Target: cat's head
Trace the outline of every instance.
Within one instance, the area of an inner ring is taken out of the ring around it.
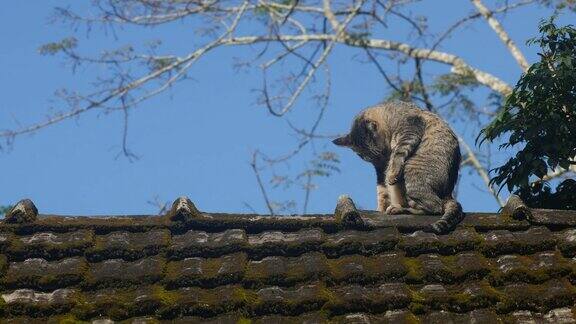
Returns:
[[[339,146],[347,147],[353,150],[359,157],[368,162],[375,163],[379,163],[386,158],[387,147],[384,132],[381,131],[381,125],[375,120],[364,114],[361,114],[355,118],[350,132],[343,136],[337,138],[332,142]]]

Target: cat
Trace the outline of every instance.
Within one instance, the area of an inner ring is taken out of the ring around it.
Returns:
[[[353,122],[350,133],[334,140],[334,144],[350,148],[362,159],[373,164],[377,175],[377,209],[388,214],[443,214],[440,219],[424,230],[440,234],[449,231],[463,219],[462,207],[453,197],[452,193],[456,184],[461,158],[458,139],[447,123],[434,113],[422,110],[412,103],[394,101],[384,103],[365,109],[356,116]]]

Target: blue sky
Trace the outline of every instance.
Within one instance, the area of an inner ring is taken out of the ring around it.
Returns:
[[[237,72],[233,67],[234,56],[249,57],[257,51],[247,47],[242,49],[226,49],[213,52],[192,69],[192,80],[180,84],[168,93],[144,103],[130,114],[128,147],[141,158],[133,163],[117,155],[120,149],[123,119],[118,115],[101,115],[94,113],[43,130],[33,135],[17,138],[11,149],[0,152],[0,204],[11,204],[24,197],[32,198],[42,213],[81,215],[154,213],[157,209],[146,202],[157,196],[162,202],[188,195],[202,211],[248,212],[245,202],[263,214],[265,208],[249,164],[252,152],[255,148],[271,154],[289,151],[296,143],[284,120],[272,117],[256,104],[256,95],[252,90],[261,85],[261,74],[255,69]],[[0,12],[0,90],[0,130],[41,120],[54,109],[62,108],[53,93],[62,87],[86,92],[95,76],[102,72],[98,67],[82,66],[73,73],[59,57],[41,56],[37,50],[42,44],[73,35],[68,26],[48,23],[53,7],[70,5],[77,9],[77,1],[14,1]],[[353,116],[364,107],[377,103],[386,96],[386,89],[380,75],[369,64],[359,64],[353,60],[355,52],[340,46],[330,60],[333,87],[328,112],[319,129],[323,133],[334,134],[346,131]],[[339,194],[350,194],[361,208],[375,209],[375,180],[372,168],[350,152],[334,148],[327,139],[306,150],[335,150],[341,158],[341,173],[318,181],[319,188],[312,193],[309,212],[332,212]],[[479,20],[445,43],[442,50],[454,52],[476,67],[490,71],[513,85],[519,77],[520,70],[485,21]],[[87,53],[132,42],[162,38],[166,47],[182,54],[191,49],[194,36],[177,23],[160,30],[126,28],[115,35],[96,30],[87,36],[80,31],[81,50]],[[536,35],[538,21],[550,15],[550,9],[530,6],[507,16],[504,25],[532,63],[536,57],[536,48],[525,48],[525,40]],[[482,185],[475,173],[463,170],[458,196],[466,211],[495,211],[497,207],[493,199],[480,189]],[[457,5],[443,6],[434,1],[425,1],[422,5],[432,27],[446,26],[474,9],[469,1],[459,1]],[[292,119],[300,126],[309,126],[316,111],[312,101],[300,101]],[[303,191],[292,186],[285,190],[274,190],[271,194],[274,200],[302,199]],[[279,172],[296,172],[305,166],[309,153],[283,167]],[[466,131],[469,125],[457,123],[455,127],[469,138],[476,136]],[[574,15],[561,16],[561,23],[573,19]],[[502,1],[485,1],[491,8]],[[381,37],[395,38],[393,30]],[[91,8],[78,8],[89,13]],[[445,72],[447,67],[437,66]]]

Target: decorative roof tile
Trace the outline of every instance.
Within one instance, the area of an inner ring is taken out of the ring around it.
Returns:
[[[469,214],[452,232],[442,235],[422,232],[438,216],[384,215],[376,212],[357,210],[350,198],[342,197],[334,215],[272,217],[268,216],[205,213],[199,211],[189,199],[179,198],[166,216],[68,217],[41,214],[18,221],[8,220],[0,223],[0,316],[5,323],[81,321],[104,323],[123,321],[130,323],[233,323],[249,320],[254,323],[298,323],[302,322],[371,323],[421,322],[426,323],[490,323],[499,322],[574,323],[576,318],[576,211],[543,211],[516,205],[505,208],[502,214]],[[22,205],[32,211],[31,202]]]

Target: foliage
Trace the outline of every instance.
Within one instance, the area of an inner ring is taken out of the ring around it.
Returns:
[[[285,189],[293,185],[299,186],[304,192],[305,197],[302,203],[303,213],[306,214],[311,192],[318,189],[318,185],[314,182],[314,178],[321,177],[326,178],[331,176],[336,173],[340,173],[339,162],[340,164],[340,159],[336,153],[328,151],[316,153],[313,159],[309,161],[303,171],[298,174],[293,181],[289,176],[279,175],[274,175],[270,181],[270,184],[275,188],[281,186]],[[295,200],[289,200],[287,201],[272,201],[271,204],[275,213],[281,213],[289,211],[295,211],[297,204]]]
[[[523,145],[514,157],[510,158],[505,164],[494,169],[496,176],[490,180],[500,186],[506,185],[510,191],[514,191],[533,206],[549,206],[557,208],[573,208],[576,201],[576,186],[574,180],[567,179],[557,187],[555,193],[551,192],[550,185],[544,182],[548,171],[555,171],[559,167],[566,170],[575,164],[574,159],[576,155],[576,30],[573,26],[557,27],[553,17],[548,20],[542,21],[540,25],[541,38],[532,39],[527,43],[540,45],[540,61],[532,65],[519,81],[513,92],[506,100],[503,108],[496,117],[480,134],[481,141],[488,140],[492,142],[505,134],[509,134],[508,140],[500,146],[500,150]]]
[[[275,3],[276,5],[277,6],[273,6],[269,4],[262,4],[262,3],[255,6],[254,11],[257,15],[266,17],[266,19],[271,12],[284,14],[290,11],[290,9],[285,8],[285,6],[289,6],[291,7],[298,4],[296,0],[280,0]]]
[[[450,73],[438,76],[433,86],[433,89],[443,96],[449,95],[457,91],[462,87],[477,87],[478,83],[476,79],[472,75],[468,74],[463,75]]]
[[[57,54],[62,51],[67,51],[76,48],[78,43],[76,38],[70,37],[61,40],[57,42],[53,42],[42,45],[38,50],[40,54],[45,55],[53,55]]]
[[[553,192],[549,184],[539,181],[524,189],[520,194],[522,198],[529,206],[533,206],[541,208],[556,209],[563,208],[561,209],[576,210],[576,180],[572,179],[567,179],[558,185],[555,192]]]
[[[8,205],[6,206],[0,206],[0,215],[4,215],[13,207]]]
[[[576,11],[576,0],[542,0],[541,2],[545,5],[552,7],[554,7],[558,10],[567,9],[574,11]]]
[[[413,102],[421,106],[426,106],[429,110],[442,113],[445,118],[459,117],[473,121],[477,121],[480,116],[475,102],[471,99],[470,94],[480,85],[476,79],[471,74],[457,74],[450,73],[437,75],[430,83],[426,84],[417,79],[403,82],[386,96],[386,100],[396,100]],[[418,99],[421,98],[426,98],[426,96],[445,99],[434,107],[429,107],[430,101]]]
[[[318,154],[316,156],[313,160],[310,161],[310,167],[298,176],[298,178],[305,177],[312,177],[316,176],[327,177],[331,176],[334,173],[339,173],[340,171],[337,164],[341,163],[337,154],[333,152],[326,151]]]

